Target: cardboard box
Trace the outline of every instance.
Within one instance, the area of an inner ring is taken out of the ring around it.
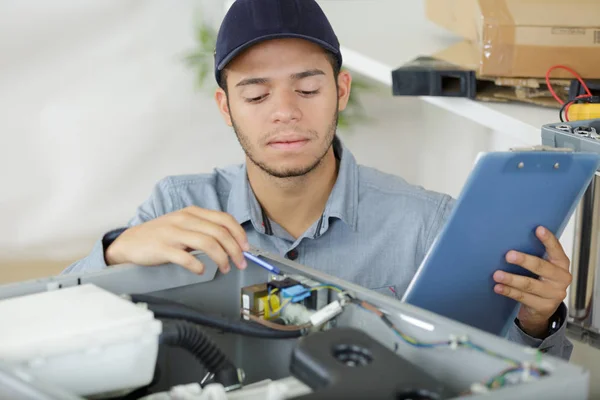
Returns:
[[[480,76],[527,77],[543,78],[550,67],[556,65],[564,65],[572,68],[585,78],[600,78],[600,0],[425,0],[425,11],[428,19],[474,43]],[[551,77],[556,78],[573,78],[568,72],[563,70],[553,70]]]

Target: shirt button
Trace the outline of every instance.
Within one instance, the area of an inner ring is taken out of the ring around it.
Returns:
[[[297,250],[296,249],[292,249],[287,253],[287,257],[291,260],[295,260],[297,259],[299,254]]]

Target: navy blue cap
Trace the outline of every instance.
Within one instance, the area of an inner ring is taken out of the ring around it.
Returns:
[[[299,38],[308,40],[321,46],[335,55],[341,68],[342,60],[339,43],[331,25],[323,11],[315,0],[236,0],[229,9],[222,23],[218,33],[215,52],[215,78],[219,83],[221,71],[230,61],[248,47],[266,40],[280,38]]]

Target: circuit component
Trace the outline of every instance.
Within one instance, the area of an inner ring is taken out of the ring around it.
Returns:
[[[341,289],[302,277],[301,281],[295,277],[283,276],[272,279],[268,282],[253,285],[242,288],[242,314],[244,319],[260,323],[273,322],[290,326],[311,324],[311,318],[315,312],[319,313],[333,302],[340,302],[331,298],[331,288],[341,292]],[[336,316],[337,312],[327,317],[315,325],[320,325]],[[325,328],[325,325],[319,327]]]
[[[272,280],[267,283],[267,289],[273,290],[276,289],[280,290],[298,285],[300,284],[300,282],[296,280],[289,277],[285,277],[284,279],[278,280]]]
[[[268,295],[258,298],[258,313],[255,315],[261,316],[265,319],[268,320],[279,317],[278,312],[281,306],[280,297],[274,294],[266,294]]]
[[[313,310],[317,310],[327,305],[329,301],[328,291],[312,290],[309,296],[304,299],[303,304],[309,309]],[[322,286],[322,283],[319,282],[300,275],[292,275],[291,278],[292,278],[308,289],[313,289]]]
[[[281,296],[284,301],[288,299],[293,303],[297,303],[311,296],[309,289],[302,285],[295,285],[281,290]]]
[[[276,289],[270,289],[267,283],[261,283],[241,288],[241,295],[243,315],[243,319],[249,320],[248,314],[249,314],[269,320],[278,316],[278,311],[282,303],[279,295]]]
[[[281,318],[286,325],[300,325],[308,323],[315,311],[309,310],[303,305],[295,303],[297,304],[290,304],[283,308],[281,314]]]
[[[266,299],[268,295],[267,283],[261,283],[241,288],[242,310],[243,308],[244,312],[258,316],[264,315],[264,299]],[[243,319],[249,319],[245,314]]]

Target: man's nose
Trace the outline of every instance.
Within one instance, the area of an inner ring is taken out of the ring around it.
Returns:
[[[283,123],[298,122],[302,117],[302,113],[299,106],[299,100],[297,94],[293,91],[283,91],[278,93],[274,102],[274,109],[272,117],[274,123]]]

